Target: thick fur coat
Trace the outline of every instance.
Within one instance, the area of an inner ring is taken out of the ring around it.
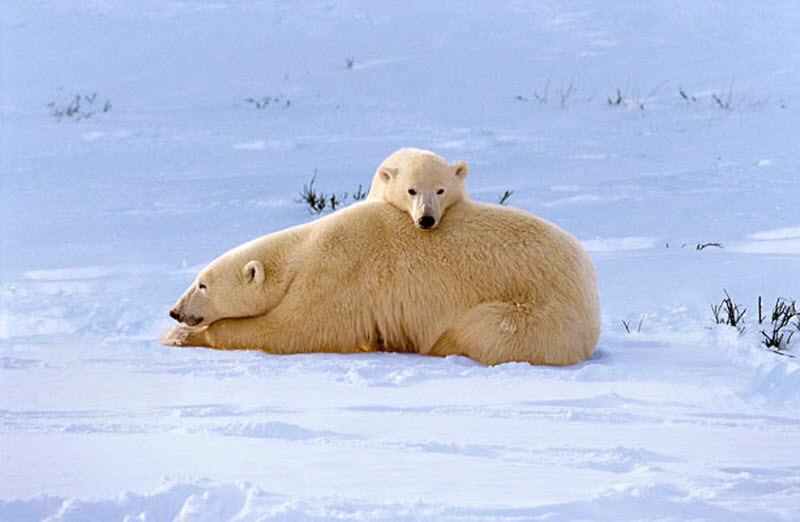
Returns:
[[[591,357],[600,333],[600,314],[594,267],[587,253],[574,237],[545,221],[517,209],[471,202],[453,204],[438,229],[422,231],[408,224],[408,215],[385,203],[365,201],[318,220],[256,239],[228,252],[204,269],[170,314],[194,327],[179,326],[161,336],[163,344],[231,349],[257,349],[272,353],[398,351],[443,356],[453,354],[465,355],[488,365],[517,361],[556,366],[580,363]]]

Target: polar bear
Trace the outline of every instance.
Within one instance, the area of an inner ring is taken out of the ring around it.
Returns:
[[[514,361],[560,366],[580,363],[592,356],[601,328],[595,271],[589,256],[576,239],[555,226],[518,209],[473,202],[454,205],[438,229],[422,234],[406,224],[407,214],[381,201],[364,201],[307,224],[270,234],[231,250],[206,267],[169,313],[173,318],[192,326],[178,326],[161,335],[162,344],[230,349],[257,349],[271,353],[397,351],[442,356],[454,354],[467,356],[488,365]]]
[[[424,229],[432,229],[439,225],[444,211],[453,204],[469,200],[469,195],[463,183],[470,169],[465,161],[460,161],[451,165],[433,152],[412,148],[403,148],[393,153],[381,163],[376,171],[366,200],[383,200],[408,213],[417,227]]]

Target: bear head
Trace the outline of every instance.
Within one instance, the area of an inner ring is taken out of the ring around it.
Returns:
[[[470,199],[464,184],[469,168],[464,160],[449,164],[441,157],[429,151],[410,148],[405,148],[397,151],[384,160],[376,171],[367,199],[381,199],[408,213],[417,227],[424,229],[431,229],[438,226],[446,209],[453,204]]]
[[[283,278],[280,273],[270,273],[270,268],[261,261],[250,259],[237,249],[220,257],[199,273],[193,284],[188,288],[169,312],[172,318],[189,326],[206,326],[220,319],[250,317],[265,314],[275,306],[280,297]]]

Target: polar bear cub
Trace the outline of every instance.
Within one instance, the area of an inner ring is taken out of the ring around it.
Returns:
[[[408,213],[417,227],[424,229],[431,229],[438,226],[446,209],[456,203],[469,200],[469,195],[463,183],[470,169],[465,161],[449,164],[441,157],[429,151],[411,148],[404,148],[395,152],[383,161],[375,173],[367,199],[372,200],[383,200]]]

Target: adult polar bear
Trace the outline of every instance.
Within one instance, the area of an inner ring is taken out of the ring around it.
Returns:
[[[601,328],[595,272],[590,258],[575,238],[549,223],[517,209],[471,202],[453,204],[439,227],[425,233],[408,224],[408,215],[383,201],[364,201],[313,222],[264,236],[227,252],[204,269],[169,314],[192,327],[178,326],[162,335],[162,344],[207,347],[222,349],[257,349],[272,353],[337,352],[342,353],[387,350],[443,356],[454,354],[465,355],[488,365],[517,361],[549,365],[570,365],[585,361],[592,355]]]

